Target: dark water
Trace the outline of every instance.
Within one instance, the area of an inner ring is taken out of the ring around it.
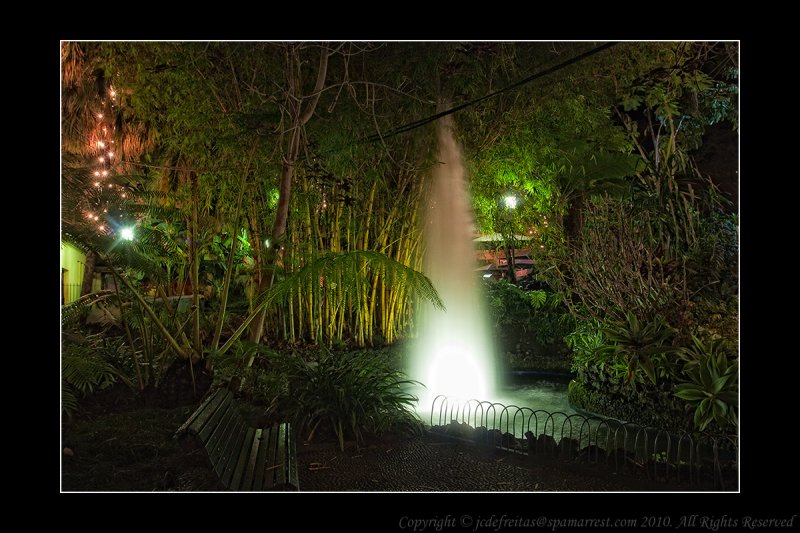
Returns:
[[[568,415],[575,414],[575,410],[571,408],[568,402],[568,388],[569,378],[539,377],[523,377],[515,376],[508,379],[508,383],[502,386],[497,392],[495,401],[507,405],[515,405],[519,407],[526,407],[536,410],[544,410],[551,413],[562,412]]]

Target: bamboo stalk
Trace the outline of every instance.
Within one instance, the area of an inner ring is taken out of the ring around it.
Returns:
[[[136,348],[129,326],[125,317],[125,313],[122,300],[121,299],[117,282],[114,286],[117,299],[120,310],[120,320],[123,325],[129,343],[132,351],[135,367],[138,383],[139,381],[140,390],[144,390],[144,383],[141,372],[139,360],[136,355]]]
[[[184,359],[188,358],[188,356],[179,345],[156,315],[152,309],[134,287],[118,272],[114,266],[109,263],[109,267],[116,278],[121,281],[129,289],[145,311],[151,318],[168,342],[179,356]]]
[[[238,233],[241,220],[241,207],[246,177],[249,170],[250,158],[247,163],[240,182],[236,208],[234,219],[234,229],[232,239],[232,243],[226,267],[220,299],[219,315],[213,339],[211,345],[211,351],[214,352],[218,348],[224,322],[228,299],[230,285],[232,277],[234,259],[238,246]],[[251,150],[251,159],[253,152]],[[256,148],[254,144],[253,150]]]

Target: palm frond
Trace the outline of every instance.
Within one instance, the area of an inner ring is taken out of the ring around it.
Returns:
[[[97,353],[89,353],[82,350],[77,350],[73,352],[65,352],[62,356],[62,380],[79,392],[84,395],[109,386],[117,381],[117,371],[111,364],[104,360]]]

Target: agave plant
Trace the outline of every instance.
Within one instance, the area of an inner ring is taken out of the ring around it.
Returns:
[[[691,405],[695,407],[694,424],[701,431],[705,430],[713,420],[722,428],[738,427],[738,361],[728,359],[727,344],[722,341],[713,341],[705,342],[693,336],[693,346],[678,352],[685,361],[684,373],[689,380],[675,386],[675,395],[685,400]]]
[[[603,329],[604,336],[612,343],[614,353],[622,357],[628,369],[627,381],[633,382],[637,369],[641,369],[654,386],[657,380],[656,356],[676,350],[668,343],[674,337],[674,331],[660,315],[646,323],[641,323],[631,311],[625,312],[626,322],[613,322]]]

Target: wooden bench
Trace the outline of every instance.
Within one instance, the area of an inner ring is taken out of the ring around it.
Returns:
[[[191,436],[199,440],[205,449],[212,467],[226,488],[237,491],[299,490],[297,471],[295,441],[289,423],[276,424],[263,428],[254,428],[247,424],[240,413],[231,391],[223,388],[217,390],[207,397],[193,414],[175,433],[175,438],[185,438]]]

